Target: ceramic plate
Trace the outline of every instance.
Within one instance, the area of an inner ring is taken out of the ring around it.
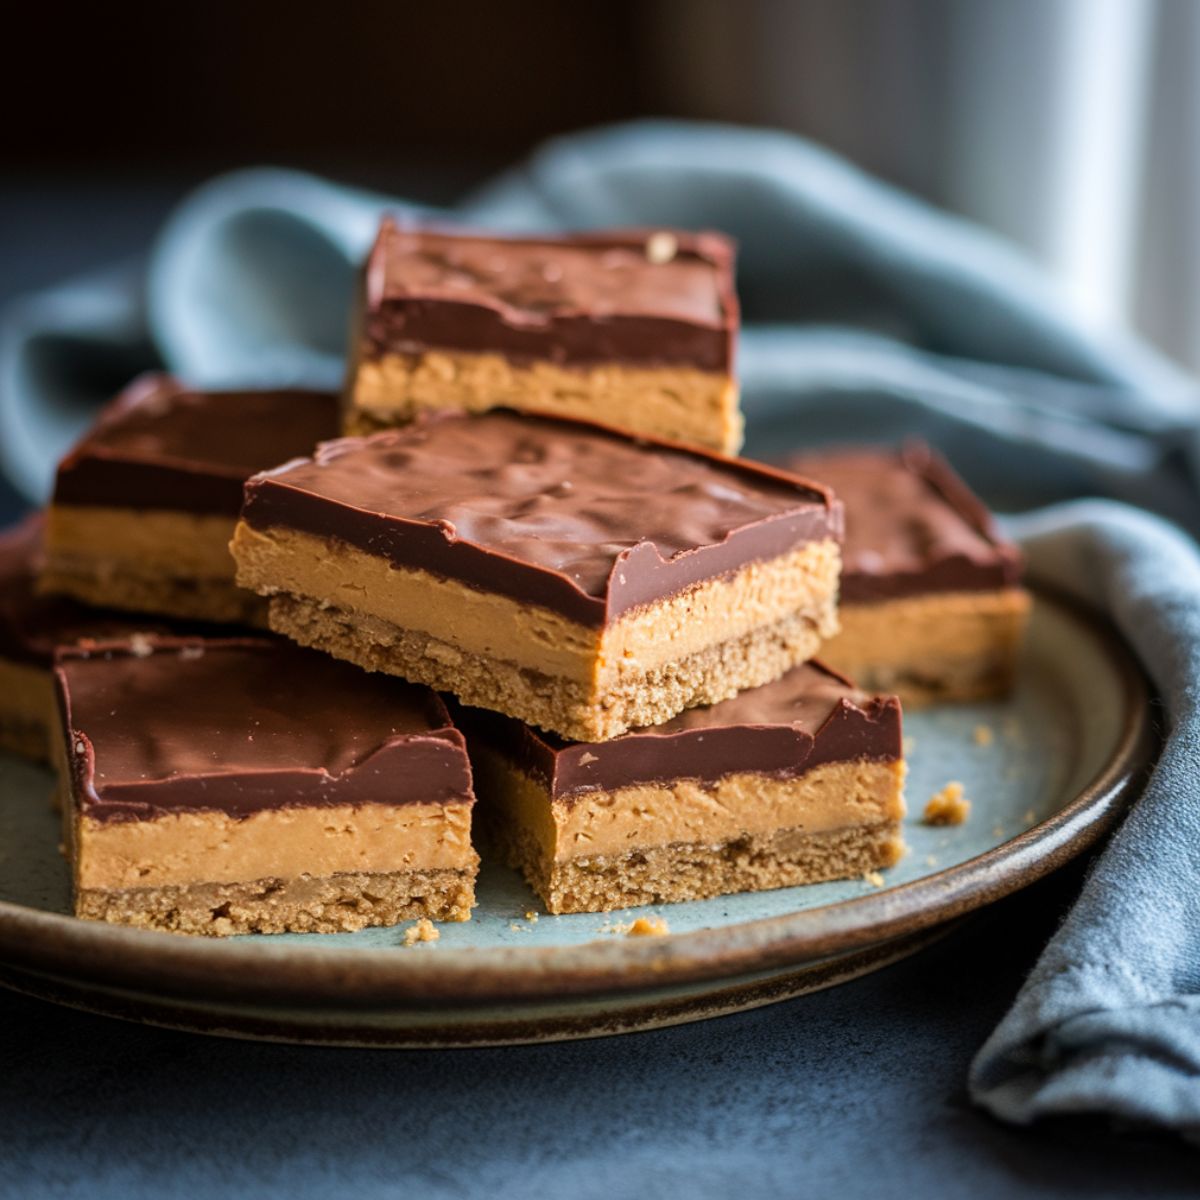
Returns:
[[[514,873],[492,866],[481,874],[478,907],[470,923],[442,925],[439,942],[406,947],[403,926],[348,934],[196,939],[74,920],[68,913],[67,873],[57,851],[57,821],[49,806],[52,776],[13,759],[0,759],[0,982],[31,994],[113,1015],[212,1033],[346,1045],[460,1045],[592,1036],[703,1018],[825,987],[886,964],[940,935],[954,919],[1030,883],[1082,851],[1108,828],[1139,782],[1154,750],[1147,689],[1128,653],[1093,616],[1039,593],[1016,695],[1003,702],[929,709],[905,716],[909,751],[907,854],[881,886],[856,880],[642,909],[668,919],[669,936],[632,938],[623,931],[634,912],[535,917],[537,900]],[[929,828],[919,821],[925,800],[950,780],[960,780],[972,802],[970,818],[959,827]]]

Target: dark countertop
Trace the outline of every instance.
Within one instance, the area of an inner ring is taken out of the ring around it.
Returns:
[[[689,1197],[831,1196],[841,1200],[924,1197],[1165,1197],[1198,1195],[1200,1157],[1176,1141],[1080,1119],[1021,1130],[1005,1127],[969,1105],[964,1088],[968,1062],[1004,1010],[1078,887],[1082,868],[1074,867],[968,921],[941,943],[887,970],[821,994],[711,1022],[615,1039],[489,1050],[410,1052],[327,1050],[217,1040],[130,1025],[53,1007],[0,990],[0,1197],[203,1198],[219,1196],[420,1196]],[[81,186],[58,182],[9,188],[0,199],[0,299],[135,252],[181,186]],[[0,491],[0,523],[16,516],[17,498]]]

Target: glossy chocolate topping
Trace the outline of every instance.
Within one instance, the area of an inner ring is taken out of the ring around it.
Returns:
[[[930,593],[993,590],[1017,586],[1023,565],[1019,549],[1000,535],[988,510],[942,458],[924,444],[913,442],[899,450],[857,449],[800,455],[789,460],[789,466],[829,485],[845,505],[846,514],[840,598],[848,602],[865,602]]]
[[[739,313],[733,281],[733,245],[715,233],[692,234],[671,230],[633,230],[533,238],[486,236],[403,227],[385,218],[365,268],[364,319],[367,354],[416,353],[431,347],[579,364],[609,362],[687,365],[713,372],[730,372]]]
[[[566,742],[515,720],[478,709],[456,708],[470,745],[476,739],[546,785],[555,799],[567,799],[585,792],[688,779],[711,783],[731,774],[751,773],[779,778],[795,777],[825,763],[866,760],[895,761],[902,757],[900,704],[896,697],[871,697],[857,690],[849,681],[821,664],[812,662],[794,669],[774,683],[742,693],[717,705],[689,710],[666,723],[596,744]]]
[[[826,490],[786,473],[646,439],[635,440],[598,425],[494,411],[478,417],[446,412],[425,414],[403,429],[328,443],[313,457],[253,477],[247,484],[243,517],[253,528],[288,527],[346,542],[368,553],[560,612],[574,621],[598,627],[621,613],[755,561],[779,556],[811,540],[840,537],[841,508]]]
[[[44,521],[41,514],[34,514],[0,536],[0,658],[50,670],[56,647],[97,639],[126,638],[134,634],[189,632],[194,626],[87,607],[64,597],[37,594],[35,583],[41,560]]]
[[[103,411],[94,426],[59,466],[53,501],[67,505],[147,508],[235,516],[240,508],[243,483],[250,474],[311,452],[317,443],[338,435],[338,400],[333,394],[302,391],[195,392],[168,376],[155,374],[140,377]]]
[[[60,652],[56,676],[77,795],[87,816],[100,821],[148,819],[171,812],[210,810],[241,817],[263,809],[372,803],[393,804],[471,800],[471,779],[464,741],[435,692],[385,676],[368,674],[326,656],[270,640],[248,639],[157,639],[151,644],[105,643],[89,651]]]

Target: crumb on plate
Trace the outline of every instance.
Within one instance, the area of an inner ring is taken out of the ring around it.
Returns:
[[[992,729],[989,725],[981,723],[975,726],[973,733],[973,739],[976,745],[983,747],[987,747],[993,744],[994,740],[994,733]]]
[[[961,825],[970,814],[970,801],[964,798],[962,782],[951,781],[931,797],[923,810],[923,822],[934,826]]]
[[[877,870],[871,870],[864,873],[863,878],[864,881],[874,887],[881,888],[885,885],[885,880],[882,874]]]
[[[430,919],[422,918],[405,930],[403,940],[405,946],[412,946],[418,943],[435,942],[440,938],[440,932]]]

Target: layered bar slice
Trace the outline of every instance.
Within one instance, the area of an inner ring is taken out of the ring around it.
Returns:
[[[1030,596],[1020,585],[1022,559],[1018,548],[1000,535],[988,510],[941,457],[921,443],[910,443],[899,450],[863,449],[804,454],[789,464],[831,486],[847,508],[840,600],[841,633],[821,651],[824,658],[868,689],[896,691],[907,704],[987,698],[1010,690],[1030,609]]]
[[[473,904],[477,859],[470,840],[472,781],[464,741],[435,693],[383,677],[371,677],[329,658],[265,639],[159,639],[147,644],[110,643],[60,654],[56,675],[61,728],[60,778],[71,793],[64,805],[76,916],[191,934],[222,935],[255,932],[335,932],[419,918],[466,920]]]
[[[196,392],[163,374],[141,377],[104,411],[95,425],[60,465],[48,515],[43,589],[93,604],[178,617],[261,624],[265,618],[261,600],[235,587],[228,543],[240,507],[244,480],[252,473],[311,452],[317,443],[338,433],[338,401],[330,394],[300,391]]]
[[[87,607],[64,597],[41,595],[35,587],[42,560],[44,520],[41,514],[34,514],[0,536],[0,748],[46,763],[51,757],[50,736],[55,710],[52,668],[56,648],[109,638],[143,638],[151,634],[182,632],[178,624]]]
[[[364,269],[346,398],[346,432],[362,434],[406,420],[425,408],[457,408],[478,412],[501,406],[597,420],[628,430],[731,453],[740,447],[742,428],[732,364],[738,323],[731,242],[717,234],[670,231],[624,231],[535,238],[479,236],[403,227],[386,218]]]
[[[656,728],[636,731],[600,745],[567,742],[505,717],[475,709],[459,709],[475,769],[481,826],[511,865],[521,870],[551,913],[594,911],[796,885],[859,875],[894,864],[903,852],[900,824],[904,811],[900,704],[895,697],[869,697],[819,663],[808,663],[775,682],[710,707],[692,710]]]
[[[271,628],[368,669],[394,673],[569,737],[599,741],[769,681],[811,656],[835,630],[841,507],[828,491],[785,473],[664,443],[631,439],[602,426],[495,411],[475,418],[454,412],[427,413],[403,429],[327,444],[313,457],[255,477],[249,483],[233,547],[240,584],[271,597]]]

